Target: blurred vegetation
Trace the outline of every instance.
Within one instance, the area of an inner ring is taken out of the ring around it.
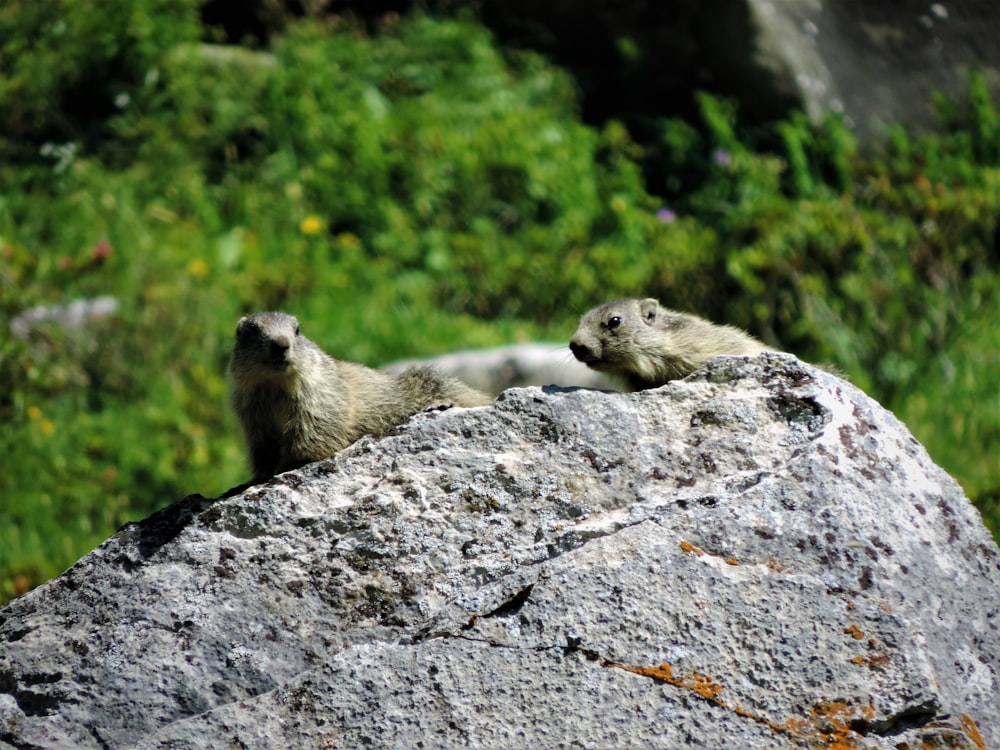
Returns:
[[[280,308],[300,316],[304,332],[336,356],[376,365],[395,358],[524,340],[567,340],[580,313],[618,295],[655,295],[668,305],[738,325],[807,360],[831,362],[905,421],[938,462],[960,480],[996,534],[1000,525],[1000,373],[995,225],[1000,213],[1000,123],[983,81],[971,75],[968,103],[939,102],[942,132],[923,136],[895,130],[878,156],[861,158],[851,134],[836,117],[814,127],[798,116],[767,130],[742,129],[733,105],[700,93],[697,121],[662,121],[657,143],[638,144],[617,121],[596,129],[581,123],[572,77],[529,52],[502,51],[480,25],[462,19],[390,18],[372,35],[340,18],[295,21],[266,51],[207,45],[195,1],[123,0],[102,4],[12,1],[0,10],[0,368],[0,602],[60,572],[122,525],[192,491],[214,496],[248,478],[241,437],[227,404],[226,366],[234,322],[247,311]],[[44,321],[15,336],[10,324],[28,309],[103,295],[118,299],[117,313],[77,328]],[[669,174],[662,184],[647,184],[644,174]]]

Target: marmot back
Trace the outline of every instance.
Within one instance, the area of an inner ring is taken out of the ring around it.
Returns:
[[[233,407],[245,432],[255,481],[334,454],[365,435],[379,436],[423,409],[436,405],[479,406],[490,403],[490,397],[428,367],[412,367],[397,376],[333,358],[300,333],[298,321],[293,316],[275,312],[261,312],[244,317],[238,323],[231,367],[233,383]]]
[[[696,316],[678,312],[661,306],[656,299],[626,298],[607,303],[591,310],[583,316],[569,346],[575,358],[594,369],[621,378],[630,391],[659,387],[671,380],[684,378],[713,357],[720,355],[750,355],[769,350],[763,344],[741,330],[729,326],[717,325]]]

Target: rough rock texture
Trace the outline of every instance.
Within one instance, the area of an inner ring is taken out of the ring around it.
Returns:
[[[983,71],[993,92],[1000,92],[1000,8],[994,0],[947,0],[941,3],[924,0],[896,0],[877,2],[866,0],[748,0],[759,34],[756,42],[757,60],[773,71],[780,86],[794,90],[802,107],[816,120],[829,111],[844,112],[848,124],[867,137],[884,135],[886,125],[896,123],[924,129],[938,124],[932,101],[934,93],[944,92],[955,101],[966,101],[967,74],[971,67]]]
[[[605,375],[590,369],[573,358],[565,343],[526,343],[483,349],[460,351],[431,358],[403,360],[389,364],[384,369],[394,372],[400,372],[415,364],[431,365],[483,392],[497,394],[509,388],[558,383],[566,388],[571,386],[620,390],[621,386]]]
[[[555,388],[510,390],[489,407],[422,414],[380,442],[364,439],[339,455],[216,502],[194,495],[124,529],[68,571],[0,610],[0,746],[9,748],[440,747],[983,748],[1000,744],[1000,553],[971,504],[895,418],[852,386],[785,354],[717,359],[687,379],[635,395]]]

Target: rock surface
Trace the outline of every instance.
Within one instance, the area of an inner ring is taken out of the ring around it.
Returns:
[[[890,124],[900,124],[919,129],[934,128],[938,123],[932,96],[945,92],[953,101],[966,102],[969,69],[982,70],[992,91],[1000,93],[1000,46],[995,41],[1000,33],[1000,9],[993,0],[947,0],[941,3],[924,0],[896,0],[874,3],[867,0],[748,0],[758,32],[755,45],[758,60],[775,73],[779,87],[794,91],[801,107],[815,120],[832,111],[845,113],[845,122],[867,139],[881,139]]]
[[[972,505],[896,419],[852,386],[784,354],[717,359],[686,380],[634,395],[552,387],[511,390],[489,407],[422,414],[383,440],[364,439],[336,456],[218,501],[191,496],[121,531],[62,575],[0,610],[0,748],[532,747],[981,748],[1000,745],[1000,553]]]
[[[594,371],[573,358],[565,343],[524,343],[483,349],[466,350],[429,358],[402,360],[388,364],[384,369],[397,373],[414,364],[431,365],[481,391],[495,395],[510,388],[557,383],[564,387],[579,387],[621,390],[621,386],[604,374]]]

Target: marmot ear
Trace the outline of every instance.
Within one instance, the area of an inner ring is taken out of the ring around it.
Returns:
[[[640,301],[640,310],[643,320],[647,323],[652,323],[656,317],[660,306],[658,300],[652,298],[648,298]]]

